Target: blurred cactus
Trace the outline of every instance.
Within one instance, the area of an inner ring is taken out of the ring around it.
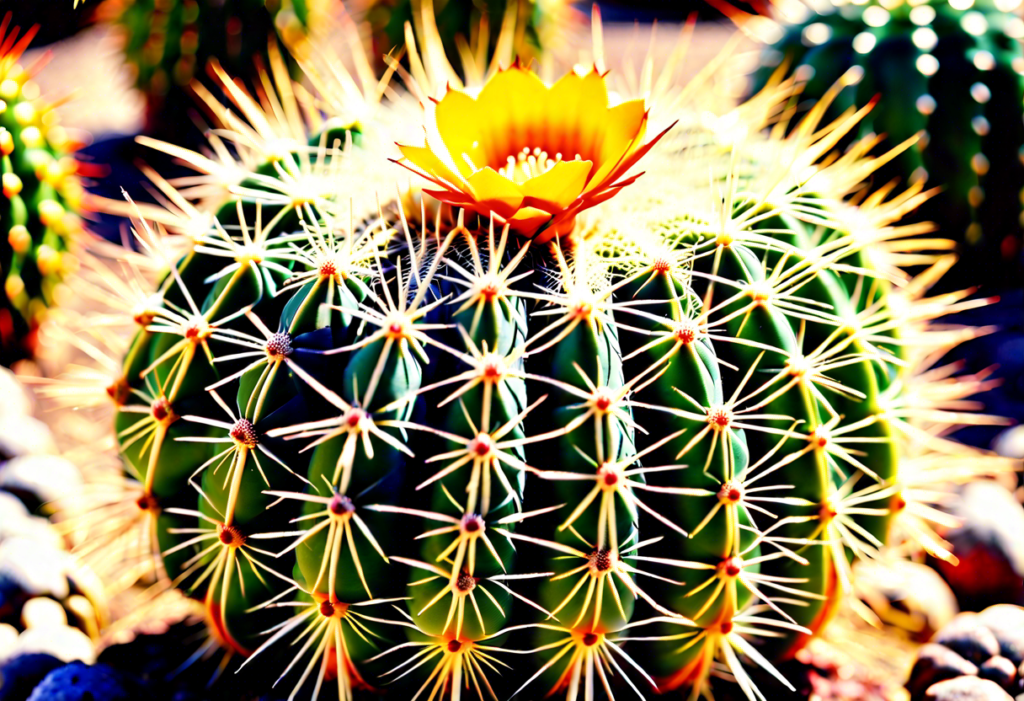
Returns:
[[[754,90],[765,85],[779,68],[791,69],[806,82],[801,98],[819,100],[837,85],[844,88],[833,103],[832,114],[877,100],[878,104],[860,124],[860,135],[877,134],[884,150],[920,134],[917,146],[902,153],[877,175],[879,180],[899,177],[905,182],[926,178],[928,185],[943,189],[917,212],[918,220],[938,222],[943,234],[957,241],[967,262],[976,265],[970,283],[984,270],[986,284],[1018,286],[1024,269],[1022,238],[1024,231],[1024,76],[1024,22],[1016,12],[1018,0],[939,0],[920,2],[895,2],[779,4],[781,28],[761,57],[762,68],[754,75]]]
[[[464,89],[436,38],[408,46],[417,75],[384,103],[380,86],[317,53],[306,69],[318,94],[311,101],[278,70],[257,99],[221,80],[237,110],[221,109],[208,156],[149,141],[199,171],[174,187],[153,174],[166,206],[133,208],[138,246],[167,271],[160,282],[114,302],[133,321],[135,338],[98,392],[111,401],[125,473],[124,489],[86,515],[108,546],[105,561],[129,569],[150,561],[167,586],[184,590],[202,603],[215,644],[261,668],[276,656],[292,699],[410,684],[406,698],[495,697],[499,686],[592,701],[624,683],[643,698],[652,688],[703,691],[723,664],[751,700],[759,697],[740,658],[777,674],[769,659],[789,656],[822,628],[851,584],[851,559],[876,557],[886,545],[950,556],[928,523],[943,520],[941,485],[1009,466],[942,437],[949,426],[986,419],[944,409],[984,386],[973,380],[920,379],[943,349],[979,333],[967,328],[928,329],[930,319],[980,301],[924,296],[950,262],[902,246],[925,228],[893,224],[922,199],[919,188],[844,199],[877,167],[863,141],[838,159],[825,157],[864,112],[823,124],[824,102],[788,138],[757,131],[793,93],[788,83],[719,118],[694,107],[677,81],[678,53],[657,71],[650,58],[641,79],[612,85],[599,52],[590,73],[570,72],[551,86],[518,63]],[[431,181],[431,190],[397,188],[388,148],[423,133],[405,117],[415,104],[427,106],[427,142],[403,145],[401,164]],[[609,94],[647,96],[609,107]],[[638,160],[648,172],[638,185],[629,170]],[[900,266],[930,264],[913,280]]]
[[[71,154],[72,144],[67,132],[57,123],[53,107],[39,100],[39,88],[30,79],[46,62],[39,61],[25,69],[18,61],[35,34],[31,31],[19,37],[18,29],[9,30],[10,13],[0,27],[0,157],[2,161],[2,196],[0,200],[0,278],[4,286],[0,301],[0,363],[6,364],[33,353],[35,334],[47,307],[57,302],[62,278],[76,267],[76,258],[67,250],[82,228],[77,212],[80,206],[81,186],[77,177],[78,166]]]
[[[443,0],[433,3],[420,0],[357,0],[353,5],[357,14],[370,26],[373,54],[376,61],[388,53],[400,53],[406,42],[407,25],[421,27],[420,18],[423,11],[432,12],[446,55],[453,66],[462,68],[467,51],[489,59],[500,37],[513,40],[515,53],[525,60],[555,48],[549,44],[563,42],[574,11],[565,0]],[[514,21],[515,32],[502,32],[502,25]]]
[[[285,45],[298,49],[313,26],[325,20],[322,14],[329,3],[323,0],[108,0],[99,10],[100,16],[114,23],[122,37],[124,57],[134,74],[135,85],[146,95],[147,131],[181,139],[189,123],[187,112],[194,102],[188,90],[193,80],[204,80],[208,62],[216,61],[237,77],[252,76],[254,57],[265,56],[269,37],[278,37]]]

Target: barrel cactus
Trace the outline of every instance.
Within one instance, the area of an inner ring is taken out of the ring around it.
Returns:
[[[925,2],[812,3],[787,5],[781,16],[781,37],[765,50],[753,84],[763,86],[780,67],[794,69],[806,82],[802,98],[820,100],[835,85],[846,86],[834,101],[833,114],[877,100],[877,105],[861,123],[859,134],[878,134],[885,149],[920,134],[917,146],[902,153],[877,178],[927,179],[927,185],[943,188],[916,215],[919,220],[939,222],[945,235],[958,241],[969,262],[986,262],[991,282],[1014,285],[1024,267],[1022,248],[1024,175],[1021,153],[1024,143],[1024,48],[1024,21],[1018,16],[1016,0],[941,0]]]
[[[306,138],[270,138],[275,114],[301,114],[290,84],[263,104],[237,93],[250,124],[234,164],[166,146],[200,171],[180,194],[165,186],[168,210],[138,209],[139,245],[167,268],[164,280],[132,308],[136,337],[106,387],[125,470],[124,494],[110,505],[110,530],[147,545],[167,583],[202,602],[213,643],[245,658],[240,671],[277,665],[290,698],[349,698],[398,685],[404,698],[498,698],[508,692],[590,699],[677,689],[700,694],[724,665],[752,700],[760,696],[744,667],[790,656],[823,627],[850,586],[850,561],[914,539],[942,555],[927,521],[941,518],[929,478],[942,463],[942,480],[990,469],[990,460],[942,437],[946,427],[971,418],[944,405],[971,391],[915,380],[939,348],[971,336],[964,330],[927,331],[927,321],[963,302],[955,295],[918,303],[945,263],[911,283],[899,265],[927,261],[915,241],[906,260],[903,238],[921,231],[893,224],[922,194],[881,191],[852,206],[843,199],[876,167],[861,145],[836,160],[824,158],[861,113],[825,125],[816,109],[790,137],[762,137],[758,129],[792,90],[788,84],[718,118],[691,107],[673,74],[677,60],[616,86],[598,53],[590,70],[571,70],[550,84],[520,63],[492,72],[483,84],[464,89],[443,62],[443,46],[428,41],[411,61],[427,80],[372,106],[357,132],[324,113]],[[360,99],[352,90],[316,100],[325,110]],[[344,70],[340,63],[312,80],[327,92]],[[417,101],[426,112],[407,134],[397,131]],[[388,155],[426,185],[393,189],[402,172]]]
[[[81,199],[81,186],[77,177],[78,165],[71,154],[73,145],[68,133],[57,123],[52,106],[39,99],[39,88],[30,80],[43,63],[37,63],[27,69],[18,62],[33,38],[33,31],[21,35],[5,21],[0,27],[3,48],[0,57],[0,144],[3,196],[0,200],[0,224],[3,234],[0,244],[0,274],[4,287],[0,300],[0,362],[6,364],[33,353],[36,332],[47,308],[58,300],[63,276],[75,268],[76,258],[67,251],[83,228],[77,213]]]
[[[181,138],[183,126],[188,124],[187,109],[194,103],[187,90],[194,79],[205,80],[208,61],[216,60],[234,75],[249,78],[253,73],[253,57],[266,55],[268,37],[274,36],[299,51],[303,41],[312,29],[324,21],[329,3],[322,0],[129,0],[108,0],[99,10],[100,16],[112,22],[121,36],[125,61],[131,68],[136,87],[145,95],[148,131]]]

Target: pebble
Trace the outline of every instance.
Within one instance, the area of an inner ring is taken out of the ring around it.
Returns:
[[[43,654],[28,654],[14,657],[0,664],[0,701],[25,701],[39,683],[53,670],[61,667],[64,663],[51,655]]]
[[[1016,666],[1007,658],[1000,656],[996,656],[988,660],[980,666],[978,676],[981,678],[990,680],[996,683],[1001,687],[1005,689],[1009,688],[1016,678],[1017,670]]]
[[[80,662],[74,662],[50,672],[28,697],[28,701],[116,701],[135,701],[145,697],[137,695],[134,685],[124,679],[122,675],[109,666],[103,665],[88,666]]]
[[[963,676],[974,676],[979,672],[976,665],[965,659],[951,649],[935,643],[930,643],[925,645],[920,649],[918,657],[911,672],[908,688],[913,698],[919,698],[922,693],[938,682]]]
[[[986,661],[990,658],[1000,654],[1000,646],[995,634],[980,621],[977,613],[963,613],[956,617],[932,640],[954,651],[967,660],[977,665]]]
[[[81,490],[82,480],[79,468],[66,459],[56,455],[28,455],[12,459],[0,466],[0,488],[15,493],[28,493],[41,503],[57,501]]]
[[[1012,697],[998,685],[991,681],[974,677],[960,677],[935,684],[927,690],[925,697],[928,701],[1014,701]]]
[[[1008,659],[1016,665],[1024,664],[1024,608],[1011,605],[1002,604],[989,607],[979,614],[979,622],[993,632],[1000,645],[1000,654]]]

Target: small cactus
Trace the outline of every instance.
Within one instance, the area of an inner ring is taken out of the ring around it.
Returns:
[[[990,270],[989,284],[1015,285],[1024,269],[1022,238],[1024,231],[1024,107],[1024,21],[1018,15],[1015,0],[937,0],[926,2],[872,2],[860,3],[827,2],[788,6],[781,14],[781,37],[762,52],[762,68],[754,75],[754,89],[765,85],[781,66],[794,71],[806,83],[800,98],[815,101],[829,95],[835,85],[843,88],[832,104],[830,115],[877,100],[877,104],[859,125],[858,135],[878,134],[882,148],[887,150],[919,135],[916,145],[897,155],[877,176],[880,182],[897,176],[905,182],[920,179],[943,189],[921,207],[917,220],[939,222],[943,234],[959,242],[964,256]]]
[[[62,277],[76,268],[76,257],[67,251],[76,237],[83,229],[77,213],[81,198],[81,186],[77,177],[78,165],[71,153],[72,144],[69,135],[56,121],[53,108],[38,99],[39,89],[30,79],[44,65],[41,61],[25,69],[18,61],[34,36],[34,30],[19,36],[19,29],[9,29],[10,14],[0,27],[3,50],[0,60],[0,162],[3,195],[0,199],[0,277],[4,286],[0,301],[0,363],[6,364],[33,353],[37,330],[47,308],[58,300]]]
[[[292,698],[341,698],[398,684],[407,698],[487,698],[524,689],[591,701],[624,684],[645,699],[656,689],[702,692],[723,663],[751,700],[759,697],[740,659],[776,673],[770,660],[790,655],[823,627],[850,585],[851,559],[876,557],[887,542],[948,555],[931,529],[935,461],[950,481],[1004,466],[941,437],[945,427],[970,419],[942,408],[977,387],[917,381],[936,347],[955,345],[972,330],[928,331],[928,320],[966,304],[955,296],[918,304],[949,260],[902,253],[902,238],[922,231],[893,223],[921,200],[920,188],[843,200],[877,166],[862,143],[838,159],[824,158],[862,113],[823,125],[818,109],[789,137],[758,135],[763,122],[791,93],[787,84],[717,118],[679,101],[672,61],[658,74],[650,64],[632,90],[649,98],[613,104],[602,58],[549,84],[518,62],[465,91],[434,41],[410,60],[424,77],[386,102],[371,88],[356,132],[330,106],[353,108],[358,82],[339,65],[310,74],[326,112],[278,122],[281,114],[300,114],[294,88],[279,74],[276,98],[231,95],[251,126],[236,122],[238,157],[215,148],[216,159],[163,145],[199,170],[187,190],[201,210],[161,180],[168,208],[139,208],[138,242],[167,272],[134,313],[136,334],[107,387],[126,477],[123,495],[92,514],[117,516],[108,562],[137,566],[139,551],[118,555],[126,540],[147,545],[160,578],[203,604],[213,642],[254,665],[278,664]],[[400,138],[401,164],[430,183],[422,190],[382,188],[401,173],[383,155]],[[426,144],[398,134],[402,109],[425,104]],[[900,265],[933,263],[914,283]],[[327,77],[349,90],[342,101]]]
[[[525,60],[552,48],[548,44],[565,40],[558,32],[567,30],[572,9],[562,0],[451,0],[433,3],[416,0],[362,0],[352,4],[356,12],[370,26],[374,56],[380,57],[405,47],[407,26],[420,25],[420,16],[425,9],[433,14],[445,52],[454,67],[462,67],[462,57],[467,50],[482,50],[488,58],[493,54],[505,23],[515,19],[515,52]]]
[[[252,75],[253,57],[266,54],[268,36],[278,37],[287,45],[298,48],[313,26],[322,21],[328,5],[324,0],[108,0],[98,11],[116,26],[122,36],[124,59],[133,71],[135,85],[146,97],[148,131],[181,138],[183,125],[189,123],[185,110],[193,102],[187,90],[194,80],[204,81],[206,66],[212,60],[218,62],[234,75],[248,77]]]

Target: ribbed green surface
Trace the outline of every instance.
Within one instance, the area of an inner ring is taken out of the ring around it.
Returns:
[[[128,469],[150,497],[165,568],[177,586],[204,602],[213,631],[229,646],[279,665],[290,688],[382,686],[400,677],[405,692],[490,683],[510,691],[539,675],[528,693],[579,689],[612,675],[669,688],[703,684],[713,658],[758,653],[740,635],[769,631],[762,654],[788,656],[823,624],[846,584],[852,556],[872,552],[885,540],[896,469],[895,444],[878,405],[879,385],[895,376],[896,356],[869,344],[858,316],[885,291],[863,270],[858,239],[832,226],[828,202],[808,195],[818,214],[805,216],[740,195],[734,208],[735,233],[715,236],[709,223],[682,219],[630,238],[532,245],[499,227],[447,211],[426,225],[391,204],[347,228],[307,204],[294,209],[253,201],[231,202],[162,284],[164,304],[137,337],[124,371],[134,396],[119,409],[118,436]],[[284,174],[302,172],[298,158],[278,161]],[[499,679],[494,658],[514,667]]]
[[[824,2],[822,14],[809,10],[806,20],[784,26],[784,36],[762,54],[762,68],[754,75],[754,87],[763,86],[783,61],[807,81],[800,100],[818,100],[843,76],[850,86],[843,90],[829,112],[833,117],[852,104],[860,107],[877,98],[878,103],[859,125],[859,136],[873,133],[885,136],[884,147],[892,147],[920,133],[922,140],[874,177],[878,183],[898,176],[904,183],[927,174],[927,185],[944,188],[914,215],[921,221],[935,221],[943,235],[959,240],[972,261],[986,261],[993,278],[990,282],[1011,282],[1021,269],[1022,201],[1024,170],[1021,159],[1024,142],[1024,54],[1020,41],[1024,36],[1024,23],[1013,6],[989,0],[955,2],[937,1],[921,3],[863,3],[834,7]]]

